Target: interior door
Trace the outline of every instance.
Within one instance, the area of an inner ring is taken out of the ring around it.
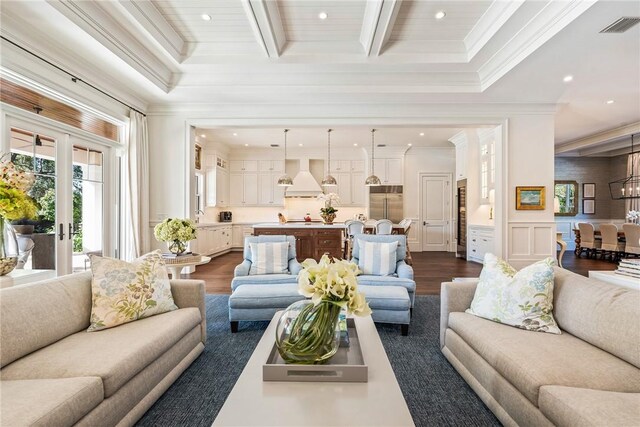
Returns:
[[[451,215],[451,208],[450,204],[451,195],[450,178],[446,175],[434,175],[432,176],[423,176],[421,184],[422,202],[421,212],[422,220],[422,247],[423,251],[449,251]]]

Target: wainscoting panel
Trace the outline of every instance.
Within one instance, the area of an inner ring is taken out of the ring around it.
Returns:
[[[508,262],[516,268],[521,268],[534,262],[550,256],[556,257],[555,245],[556,247],[555,230],[556,227],[554,222],[511,222],[508,228]]]

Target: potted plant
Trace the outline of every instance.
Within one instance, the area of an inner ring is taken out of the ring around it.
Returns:
[[[320,213],[324,223],[327,224],[332,224],[336,217],[337,209],[335,209],[334,204],[339,204],[339,196],[335,193],[329,193],[325,194],[321,193],[317,196],[317,200],[324,202],[324,207],[320,209]]]
[[[197,231],[195,223],[189,219],[168,218],[163,221],[154,227],[154,234],[157,240],[160,241],[166,242],[170,252],[177,256],[185,252],[188,242],[195,239],[197,236]]]

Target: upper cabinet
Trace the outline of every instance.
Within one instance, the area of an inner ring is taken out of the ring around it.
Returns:
[[[340,206],[364,206],[366,188],[364,184],[364,161],[356,160],[331,161],[332,167],[331,173],[336,179],[338,185],[332,189],[328,189],[329,192],[336,192],[340,198]]]
[[[467,178],[467,172],[468,150],[468,144],[465,140],[465,142],[457,144],[455,148],[456,150],[456,180],[462,180]]]
[[[227,161],[220,157],[214,154],[205,154],[205,161],[206,170],[205,181],[206,207],[226,207],[230,204],[229,197],[229,174],[227,168]]]
[[[284,188],[277,186],[278,179],[284,172],[284,161],[280,160],[231,160],[229,163],[230,166],[229,185],[230,206],[284,206]]]
[[[239,172],[258,172],[258,160],[232,160],[229,162],[230,166],[230,173]]]
[[[259,172],[284,172],[284,161],[280,160],[260,160],[258,163],[258,168]]]
[[[374,159],[374,171],[381,181],[382,185],[403,185],[403,180],[402,159],[396,158],[383,159]]]

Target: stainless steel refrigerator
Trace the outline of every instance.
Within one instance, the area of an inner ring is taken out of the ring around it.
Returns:
[[[370,189],[370,199],[369,208],[370,206],[369,218],[377,220],[382,219],[389,219],[395,224],[399,223],[404,218],[403,213],[403,186],[372,186]]]

